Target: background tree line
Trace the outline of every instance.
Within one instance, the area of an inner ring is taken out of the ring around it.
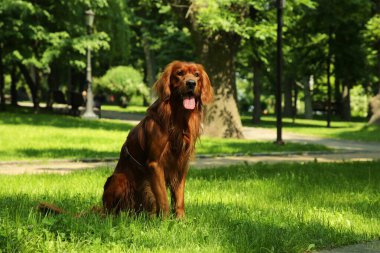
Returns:
[[[256,0],[226,0],[222,1],[180,0],[159,1],[155,0],[71,0],[0,0],[0,100],[2,109],[8,94],[12,104],[17,104],[23,86],[31,96],[35,109],[39,108],[40,101],[44,101],[50,109],[53,102],[52,95],[55,90],[62,90],[69,96],[71,92],[80,92],[85,89],[85,55],[87,47],[91,47],[95,54],[93,65],[95,77],[103,77],[111,67],[128,66],[138,71],[131,75],[142,73],[145,85],[151,87],[160,72],[166,64],[175,59],[203,63],[215,88],[215,102],[207,108],[205,130],[213,135],[227,137],[242,137],[242,127],[239,115],[253,108],[251,113],[253,121],[258,123],[263,112],[272,108],[275,80],[276,1]],[[372,97],[379,91],[380,75],[380,0],[287,0],[284,14],[284,116],[291,117],[297,113],[297,102],[302,101],[304,117],[313,117],[313,108],[325,109],[328,98],[328,76],[331,76],[332,102],[335,113],[344,120],[350,120],[352,111],[351,93],[353,89],[362,97]],[[84,11],[91,7],[96,13],[94,34],[87,35],[84,20]],[[145,96],[146,104],[149,98]]]

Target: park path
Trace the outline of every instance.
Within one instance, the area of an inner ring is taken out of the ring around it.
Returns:
[[[296,153],[286,152],[274,153],[256,154],[252,156],[200,156],[191,162],[191,166],[199,169],[206,168],[223,166],[242,163],[254,163],[261,162],[268,163],[291,162],[308,162],[312,161],[325,162],[362,161],[380,160],[380,144],[345,140],[331,139],[293,133],[284,131],[283,138],[285,142],[307,143],[324,145],[337,150],[336,152],[312,152]],[[11,174],[11,175],[28,173],[32,174],[37,173],[59,173],[63,174],[74,170],[83,169],[90,169],[104,166],[113,168],[115,166],[116,158],[115,159],[99,160],[94,159],[85,161],[65,160],[35,161],[17,161],[0,162],[0,174]],[[244,127],[243,131],[246,138],[261,141],[274,141],[276,138],[276,130],[274,129],[251,127]],[[134,125],[140,121],[143,116],[136,114],[131,114],[118,112],[102,111],[102,118],[120,119]]]
[[[314,253],[379,253],[380,251],[380,241],[374,241],[370,242],[367,242],[359,244],[344,246],[344,247],[327,250],[324,250],[316,252]]]

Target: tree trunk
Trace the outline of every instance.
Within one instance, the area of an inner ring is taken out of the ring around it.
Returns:
[[[30,90],[32,97],[33,105],[35,110],[38,110],[39,108],[39,99],[38,94],[39,90],[39,80],[37,71],[34,66],[32,67],[33,77],[30,75],[29,71],[26,66],[21,63],[18,63],[19,68],[24,77],[25,80]]]
[[[343,84],[342,101],[342,119],[347,121],[351,121],[351,117],[350,98],[350,86],[348,82],[346,80]]]
[[[377,40],[377,41],[374,46],[374,48],[377,52],[377,62],[376,73],[378,78],[378,82],[373,84],[374,95],[370,100],[368,104],[368,110],[367,117],[369,121],[368,124],[375,124],[380,125],[380,40]],[[374,0],[374,11],[373,15],[378,14],[380,14],[380,0]]]
[[[372,125],[376,125],[380,126],[380,92],[378,95],[373,97],[370,101],[370,107],[372,114],[371,118],[369,120],[368,124]]]
[[[0,47],[0,110],[4,109],[5,107],[5,97],[4,90],[5,84],[4,73],[3,56],[3,49],[1,44]]]
[[[380,93],[380,39],[378,40],[377,40],[374,46],[376,51],[377,51],[377,66],[376,70],[378,79],[377,86],[377,90],[379,95]],[[380,12],[380,0],[374,0],[375,5],[374,6],[374,15],[378,14],[379,16]],[[376,95],[375,93],[374,95]],[[376,91],[376,88],[375,89]]]
[[[232,35],[225,33],[220,33],[203,39],[196,44],[196,50],[199,52],[200,60],[209,75],[214,91],[214,101],[205,109],[204,128],[204,133],[209,136],[229,138],[243,138],[242,126],[236,100],[235,66],[235,58],[237,46],[234,44],[239,40]]]
[[[298,87],[296,82],[293,83],[294,99],[293,97],[292,113],[293,123],[295,123],[296,118],[297,114],[297,110],[298,94]]]
[[[230,138],[243,138],[242,125],[237,105],[237,91],[235,79],[235,58],[240,42],[240,37],[233,32],[219,31],[205,31],[198,27],[196,15],[197,15],[196,8],[188,0],[176,1],[170,1],[180,22],[187,26],[195,43],[195,54],[198,58],[200,63],[204,66],[208,74],[214,90],[214,101],[205,108],[204,119],[204,133],[208,136]],[[184,8],[181,6],[189,6],[189,8]]]
[[[54,91],[55,77],[53,73],[50,73],[47,78],[48,90],[46,105],[46,108],[50,110],[54,109],[53,108],[53,102],[54,104],[53,95]]]
[[[311,88],[310,81],[311,77],[307,77],[309,78],[306,78],[304,86],[304,92],[305,114],[304,114],[306,119],[312,119],[313,117],[312,100]]]
[[[46,108],[52,110],[54,102],[53,93],[59,89],[59,75],[62,70],[58,68],[58,63],[57,61],[53,61],[50,65],[50,72],[47,77],[48,91],[46,104]]]
[[[147,36],[146,35],[147,30],[143,28],[142,37],[142,44],[144,52],[146,69],[146,80],[148,84],[149,87],[153,87],[154,81],[155,83],[156,71],[156,66],[153,53],[150,48],[150,43]],[[150,104],[146,100],[146,98],[144,98],[144,105],[145,103]],[[151,92],[150,96],[152,101],[153,93],[153,92]],[[149,90],[153,91],[152,89]]]
[[[17,85],[18,79],[16,65],[14,64],[12,65],[11,74],[11,102],[12,106],[17,106],[18,101],[17,92]]]
[[[294,81],[292,78],[289,78],[285,80],[284,84],[284,109],[283,116],[285,117],[289,117],[289,118],[293,116],[292,109],[292,88]]]
[[[342,110],[343,112],[342,105],[342,95],[340,87],[341,87],[341,82],[339,78],[337,77],[335,78],[334,89],[334,94],[336,109],[336,114],[342,117]]]
[[[253,68],[253,111],[252,120],[254,124],[256,124],[260,123],[261,119],[262,112],[261,103],[261,91],[263,72],[263,64],[261,61],[254,58],[252,62]]]

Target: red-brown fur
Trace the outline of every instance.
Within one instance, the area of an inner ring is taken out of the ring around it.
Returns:
[[[104,186],[103,205],[107,212],[116,213],[124,210],[135,212],[145,211],[154,215],[169,215],[169,203],[167,197],[167,186],[171,194],[172,209],[176,216],[180,218],[184,216],[184,194],[185,182],[190,160],[194,152],[195,143],[200,135],[202,115],[202,106],[212,101],[213,91],[208,77],[202,65],[193,63],[174,61],[167,66],[159,80],[155,83],[154,88],[159,97],[148,109],[145,118],[134,128],[130,132],[120,152],[120,157],[113,174],[107,180]],[[182,98],[188,96],[191,92],[188,85],[190,79],[195,81],[196,85],[193,93],[196,103],[194,110],[185,109]],[[126,151],[127,147],[130,156]]]

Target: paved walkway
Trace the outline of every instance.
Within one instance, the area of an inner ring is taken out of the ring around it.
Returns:
[[[344,140],[325,138],[314,136],[302,134],[298,134],[290,132],[284,131],[283,134],[283,139],[285,142],[289,142],[306,143],[324,145],[335,149],[348,151],[367,152],[376,152],[379,154],[378,157],[380,159],[380,143],[372,143],[356,141]],[[266,141],[275,140],[276,138],[276,130],[274,129],[263,128],[251,127],[244,127],[243,130],[244,134],[247,139]]]
[[[373,241],[371,242],[363,243],[361,244],[351,245],[339,248],[328,250],[318,251],[318,253],[379,253],[380,251],[380,241]]]
[[[379,154],[377,153],[341,153],[325,154],[310,152],[309,153],[299,154],[286,153],[272,154],[260,154],[253,156],[236,156],[204,157],[198,157],[193,161],[191,163],[191,167],[199,169],[226,166],[235,164],[252,163],[264,162],[265,163],[298,162],[311,162],[315,161],[322,162],[333,162],[356,161],[370,161],[380,159]],[[5,174],[12,175],[28,173],[28,174],[45,173],[55,173],[64,174],[75,170],[86,169],[93,169],[99,167],[115,167],[116,159],[98,160],[100,161],[76,161],[67,159],[69,160],[32,161],[22,162],[15,162],[11,161],[7,162],[0,162],[0,174]]]
[[[380,160],[380,146],[379,144],[322,138],[285,132],[283,137],[286,142],[308,143],[324,145],[338,150],[337,152],[329,153],[322,152],[286,153],[275,153],[257,154],[253,156],[232,156],[208,157],[200,156],[191,163],[192,167],[201,168],[215,167],[241,163],[254,163],[261,162],[268,163],[291,162],[309,162],[313,161],[324,162],[363,161]],[[0,162],[0,174],[46,173],[66,173],[75,170],[96,168],[102,166],[115,167],[116,157],[115,159],[84,161],[62,160],[44,161],[8,162]],[[275,130],[263,128],[244,127],[244,134],[247,139],[266,141],[270,141],[275,140]],[[127,121],[132,124],[136,124],[137,120]]]
[[[301,134],[290,133],[285,131],[282,136],[285,142],[307,143],[325,145],[338,151],[331,153],[322,152],[286,153],[275,153],[257,154],[253,156],[231,156],[209,157],[200,156],[191,163],[191,167],[203,168],[223,166],[241,163],[254,163],[261,162],[268,163],[291,162],[308,162],[312,161],[325,162],[362,161],[380,160],[380,144],[323,138]],[[114,167],[116,162],[116,158],[114,159],[85,161],[63,160],[44,161],[6,162],[0,162],[0,174],[9,174],[13,175],[27,173],[66,173],[75,170],[96,168],[102,166]],[[275,129],[251,127],[244,127],[243,131],[246,138],[261,141],[273,141],[277,138]],[[112,119],[120,119],[134,125],[138,123],[143,117],[142,115],[110,111],[102,111],[102,117]]]

